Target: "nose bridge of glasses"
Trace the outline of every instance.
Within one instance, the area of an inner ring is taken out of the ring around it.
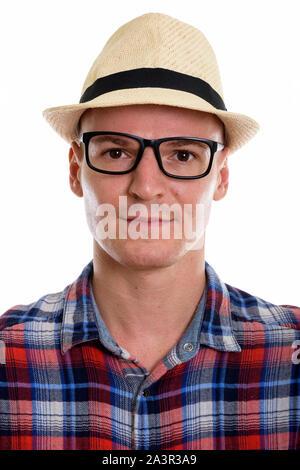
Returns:
[[[152,148],[155,158],[157,161],[157,163],[159,163],[158,158],[158,151],[157,140],[155,139],[143,139],[142,141],[142,145],[140,159],[143,157],[145,150],[148,147]]]
[[[147,147],[151,147],[155,152],[155,148],[157,140],[155,139],[143,139],[144,149]]]

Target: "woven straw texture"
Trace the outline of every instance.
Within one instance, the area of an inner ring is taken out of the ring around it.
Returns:
[[[122,71],[143,68],[164,68],[202,79],[206,82],[224,99],[222,85],[218,66],[214,52],[208,41],[202,32],[195,28],[170,16],[158,13],[148,13],[132,20],[119,28],[110,38],[94,62],[87,76],[80,95],[99,78]],[[243,145],[256,134],[259,128],[258,123],[248,116],[227,111],[222,111],[215,108],[203,99],[191,93],[163,88],[136,88],[113,91],[106,93],[86,103],[56,107],[45,110],[43,114],[49,123],[59,135],[69,142],[78,138],[77,127],[80,117],[85,110],[90,108],[149,103],[187,108],[212,113],[218,116],[225,123],[227,143],[232,153]]]

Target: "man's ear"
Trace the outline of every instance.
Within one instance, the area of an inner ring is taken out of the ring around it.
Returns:
[[[83,194],[80,177],[81,166],[83,161],[82,154],[82,150],[80,146],[76,141],[72,141],[69,153],[69,182],[71,189],[78,197],[82,197]]]
[[[225,147],[222,151],[219,157],[217,169],[218,173],[217,176],[217,182],[214,194],[213,200],[217,201],[223,198],[226,194],[228,189],[229,183],[229,174],[228,163],[229,147]]]

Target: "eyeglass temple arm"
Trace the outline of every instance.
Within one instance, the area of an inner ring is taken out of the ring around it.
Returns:
[[[217,149],[216,150],[217,152],[223,150],[225,148],[225,144],[219,143],[217,143]]]

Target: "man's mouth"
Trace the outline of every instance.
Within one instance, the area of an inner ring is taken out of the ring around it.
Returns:
[[[137,216],[131,216],[126,219],[121,218],[121,220],[126,220],[128,223],[134,220],[138,223],[147,224],[156,224],[160,223],[161,224],[165,223],[169,223],[173,221],[174,219],[153,218],[150,217],[146,218],[145,218]]]

